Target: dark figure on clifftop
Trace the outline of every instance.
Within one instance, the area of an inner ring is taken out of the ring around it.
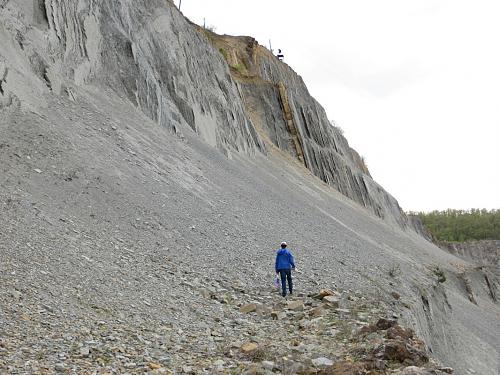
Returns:
[[[282,241],[281,245],[281,249],[278,250],[276,255],[275,268],[276,274],[280,274],[282,289],[282,296],[285,297],[287,293],[287,280],[288,284],[289,293],[292,294],[293,289],[292,276],[291,271],[295,269],[295,265],[293,256],[291,252],[287,248],[287,243]]]
[[[284,57],[284,55],[282,53],[281,49],[278,49],[278,51],[277,58],[281,61],[283,61]]]

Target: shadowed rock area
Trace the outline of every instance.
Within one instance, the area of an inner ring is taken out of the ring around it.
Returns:
[[[0,0],[0,372],[9,374],[86,373],[112,374],[161,373],[370,373],[435,374],[444,373],[496,375],[498,368],[498,301],[491,294],[499,279],[486,279],[473,263],[442,251],[412,230],[396,201],[371,179],[359,156],[327,120],[321,107],[309,96],[301,78],[248,38],[207,37],[168,1]],[[281,240],[287,240],[296,258],[296,296],[285,301],[273,287],[274,250]],[[233,44],[225,57],[216,39]],[[255,52],[260,57],[242,68],[239,64]]]

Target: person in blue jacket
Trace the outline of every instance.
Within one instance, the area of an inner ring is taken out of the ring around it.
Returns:
[[[281,245],[281,249],[277,250],[275,265],[275,270],[277,275],[279,274],[281,279],[282,291],[282,296],[285,297],[287,293],[286,285],[288,280],[289,293],[292,294],[293,289],[292,276],[291,271],[295,269],[295,265],[293,255],[287,247],[287,243],[282,241]]]

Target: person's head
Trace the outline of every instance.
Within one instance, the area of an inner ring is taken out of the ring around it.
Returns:
[[[278,49],[278,52],[281,53],[281,49]]]
[[[281,248],[283,249],[287,247],[287,243],[286,242],[282,242],[281,244]]]

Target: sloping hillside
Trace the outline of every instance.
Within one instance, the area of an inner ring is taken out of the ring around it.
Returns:
[[[153,0],[118,1],[0,1],[0,208],[0,369],[6,373],[160,373],[243,372],[271,360],[283,374],[291,366],[305,366],[310,371],[334,371],[334,366],[312,361],[325,356],[337,366],[375,357],[382,373],[413,363],[437,368],[419,358],[390,358],[378,326],[360,345],[365,352],[353,355],[361,328],[381,318],[399,318],[400,324],[412,327],[425,342],[430,355],[461,373],[497,374],[498,306],[489,293],[481,269],[442,251],[412,231],[403,231],[395,215],[372,216],[373,206],[345,197],[356,183],[336,186],[332,177],[343,179],[331,168],[327,185],[317,177],[321,170],[307,164],[314,153],[318,162],[342,150],[343,162],[358,183],[369,179],[344,141],[334,132],[323,146],[316,137],[335,131],[308,123],[311,139],[294,140],[285,128],[283,96],[271,86],[268,96],[279,104],[263,105],[252,82],[244,87],[244,76],[236,81],[223,55],[167,1]],[[296,296],[287,302],[295,302],[305,310],[297,311],[273,290],[274,247],[285,238],[297,259]],[[286,82],[288,107],[312,117],[310,97],[301,98],[302,82]],[[338,310],[310,296],[329,288],[340,294]],[[248,355],[242,346],[250,341],[267,350],[264,356]],[[279,130],[274,134],[262,114],[273,111]],[[240,307],[254,302],[259,312],[246,314]],[[384,193],[360,196],[382,203]],[[424,350],[416,338],[407,336],[419,353]],[[460,275],[465,270],[470,277],[467,287]],[[395,205],[379,203],[387,213]],[[315,318],[313,308],[324,308]],[[475,304],[468,298],[474,292]]]
[[[366,166],[357,152],[351,148],[339,129],[332,126],[323,108],[309,93],[302,79],[287,65],[276,58],[273,54],[250,37],[219,36],[205,29],[199,28],[222,54],[228,62],[233,77],[238,84],[246,111],[260,135],[268,144],[286,152],[322,180],[384,220],[395,223],[403,228],[407,228],[412,225],[394,198],[372,179]]]

